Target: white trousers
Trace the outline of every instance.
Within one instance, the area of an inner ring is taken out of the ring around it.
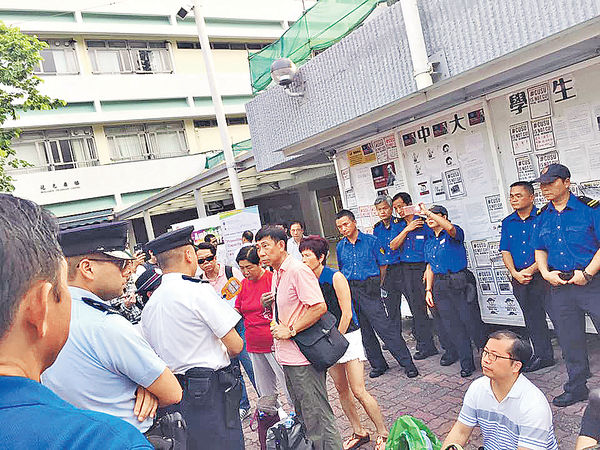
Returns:
[[[259,396],[264,396],[278,394],[277,383],[278,381],[281,391],[284,393],[291,408],[293,408],[293,404],[286,385],[283,369],[277,361],[273,352],[269,353],[253,353],[249,352],[253,367],[256,385]]]

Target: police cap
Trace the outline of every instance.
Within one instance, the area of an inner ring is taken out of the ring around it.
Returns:
[[[533,180],[532,182],[538,182],[542,184],[546,184],[554,182],[556,179],[560,178],[564,180],[571,177],[571,174],[568,168],[561,164],[555,163],[549,165],[542,170],[539,177]]]
[[[141,293],[149,291],[154,291],[160,284],[162,280],[162,273],[158,269],[154,268],[149,268],[140,275],[135,282],[136,290],[137,293]]]
[[[150,251],[155,255],[165,252],[169,250],[187,245],[193,245],[193,241],[190,234],[194,231],[194,226],[188,226],[183,228],[162,234],[162,235],[146,244],[145,249]]]
[[[69,257],[97,253],[102,253],[114,258],[123,259],[134,259],[127,250],[127,221],[119,221],[83,226],[63,231],[59,234],[59,241],[65,256]]]

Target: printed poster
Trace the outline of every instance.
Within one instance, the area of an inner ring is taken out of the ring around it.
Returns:
[[[512,147],[514,155],[519,155],[525,153],[531,152],[532,149],[531,144],[529,127],[529,123],[527,121],[514,124],[510,125],[509,130]]]
[[[494,194],[496,195],[486,196],[485,199],[487,209],[490,220],[491,223],[500,222],[504,216],[503,207],[501,200],[500,194]]]
[[[535,119],[551,115],[551,109],[549,88],[547,82],[539,85],[528,88],[527,93],[529,105],[530,118]]]
[[[393,160],[398,158],[398,151],[396,141],[394,134],[384,137],[384,143],[388,153],[388,160]]]
[[[502,255],[499,248],[500,242],[499,240],[497,241],[488,241],[488,250],[490,261],[494,267],[504,267],[502,259]]]
[[[494,295],[498,293],[494,277],[493,270],[490,268],[477,268],[476,271],[477,278],[482,295]]]
[[[465,196],[466,193],[462,176],[460,169],[456,168],[445,172],[444,176],[448,190],[449,199]]]
[[[380,189],[393,186],[395,185],[397,180],[395,166],[394,162],[388,162],[388,163],[372,167],[371,172],[375,189]]]
[[[535,172],[534,165],[532,161],[532,155],[528,154],[527,155],[519,156],[515,158],[515,162],[517,171],[517,176],[519,181],[530,181],[536,178],[537,176]]]
[[[346,168],[341,170],[341,175],[343,182],[343,188],[344,190],[348,190],[352,188],[352,186],[350,176],[350,168]]]
[[[438,178],[433,178],[431,183],[432,187],[433,197],[433,202],[436,203],[444,201],[447,199],[446,191],[444,183],[442,177]]]
[[[388,159],[388,154],[387,149],[385,145],[384,139],[377,139],[372,142],[372,144],[375,150],[376,157],[377,163],[383,163],[387,161]]]
[[[496,297],[490,296],[488,296],[482,303],[483,306],[482,311],[482,316],[486,316],[486,313],[490,315],[499,315],[499,305],[498,305]]]
[[[371,162],[375,162],[376,158],[375,153],[369,144],[365,144],[354,148],[348,151],[347,154],[349,165],[352,166],[363,164]]]
[[[510,273],[507,268],[503,267],[504,268],[494,268],[494,273],[499,294],[504,295],[512,295],[513,291],[512,290],[512,286],[511,282]]]
[[[593,199],[600,199],[600,180],[595,180],[589,181],[579,183],[579,188],[582,194]]]
[[[531,121],[531,125],[534,144],[535,148],[537,151],[555,147],[555,142],[552,123],[551,117],[547,117],[540,119]]]
[[[491,265],[489,254],[489,249],[487,240],[476,240],[471,242],[471,246],[473,250],[473,254],[475,261],[475,265],[478,267],[487,266]]]
[[[546,167],[551,164],[560,163],[557,151],[554,150],[552,151],[541,154],[537,154],[538,164],[538,168],[540,173]]]
[[[419,198],[417,203],[432,203],[433,197],[430,183],[429,179],[424,179],[417,182],[417,190]]]

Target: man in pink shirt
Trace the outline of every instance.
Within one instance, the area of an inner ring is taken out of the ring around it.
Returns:
[[[265,226],[257,233],[256,240],[259,257],[275,269],[272,285],[272,292],[263,294],[262,300],[264,305],[272,304],[275,299],[277,303],[279,323],[272,323],[271,329],[274,339],[276,357],[284,370],[288,390],[294,402],[294,408],[299,418],[305,424],[308,436],[313,442],[315,449],[338,450],[342,448],[341,438],[336,426],[333,412],[328,400],[326,386],[326,371],[317,371],[305,357],[291,337],[315,324],[325,313],[327,309],[317,278],[307,266],[291,257],[286,251],[286,232],[275,226]]]

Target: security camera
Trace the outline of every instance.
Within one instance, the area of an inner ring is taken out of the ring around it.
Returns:
[[[186,6],[182,6],[177,13],[177,16],[181,19],[183,20],[192,10],[193,8],[193,6],[189,5],[184,5]]]
[[[287,87],[292,83],[297,72],[297,68],[293,61],[288,58],[281,58],[274,61],[271,66],[271,76],[273,80],[281,86]]]

